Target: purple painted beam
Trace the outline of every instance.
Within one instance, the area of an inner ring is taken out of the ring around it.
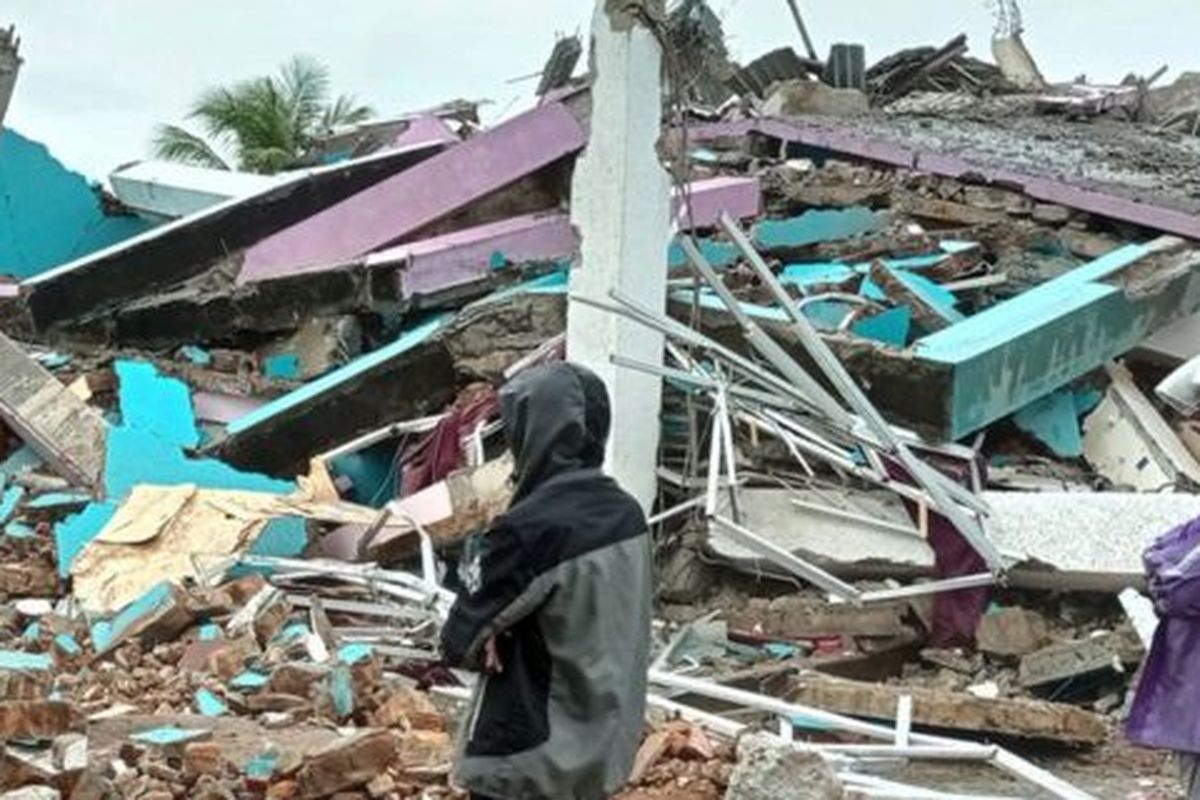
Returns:
[[[690,126],[688,130],[689,141],[698,142],[757,133],[792,142],[927,173],[957,178],[969,173],[990,182],[1008,185],[1023,191],[1032,198],[1194,239],[1200,239],[1200,216],[1169,208],[1109,194],[1063,181],[1035,176],[977,163],[958,157],[917,151],[897,142],[873,138],[835,127],[807,125],[773,118],[761,118]]]
[[[394,139],[389,146],[393,148],[402,148],[421,143],[427,143],[433,141],[449,145],[457,143],[461,141],[460,137],[453,131],[445,121],[433,115],[424,115],[412,121],[408,127]]]
[[[371,254],[366,260],[366,267],[398,266],[401,295],[406,298],[434,292],[486,278],[493,268],[493,259],[498,253],[507,262],[515,263],[558,260],[572,257],[578,251],[578,239],[567,215],[559,212],[521,216],[391,248]]]
[[[587,135],[573,115],[560,104],[547,104],[511,119],[408,170],[383,181],[261,241],[246,251],[239,283],[289,275],[306,265],[344,263],[393,243],[431,223],[584,147]]]
[[[738,219],[745,219],[759,216],[762,212],[760,183],[757,177],[718,177],[692,182],[689,187],[691,206],[691,219],[689,219],[680,192],[676,190],[673,203],[673,212],[679,220],[681,228],[688,228],[690,223],[697,228],[715,227],[722,212]]]

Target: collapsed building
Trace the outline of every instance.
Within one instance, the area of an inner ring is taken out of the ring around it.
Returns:
[[[317,147],[306,169],[265,177],[142,161],[113,172],[110,216],[130,229],[51,264],[0,264],[15,280],[0,287],[0,749],[2,789],[44,786],[65,796],[456,796],[446,782],[455,719],[470,679],[439,666],[435,633],[453,597],[438,566],[506,507],[510,487],[494,387],[526,367],[565,357],[572,314],[594,313],[666,342],[652,361],[631,347],[606,354],[616,372],[649,376],[662,393],[654,468],[640,472],[655,538],[660,599],[650,727],[627,796],[756,797],[755,781],[818,779],[828,795],[935,797],[1039,791],[1056,797],[1126,796],[1144,781],[1169,792],[1161,755],[1131,750],[1117,733],[1155,624],[1142,573],[1142,551],[1159,535],[1200,516],[1200,427],[1186,365],[1200,354],[1199,140],[1187,129],[1190,77],[1160,90],[1136,76],[1120,86],[1049,85],[1013,29],[992,44],[996,64],[968,57],[965,38],[900,52],[865,68],[862,45],[836,45],[827,63],[784,47],[744,66],[730,63],[716,18],[703,2],[675,5],[660,39],[687,56],[688,91],[666,91],[658,148],[672,223],[661,307],[628,290],[588,297],[576,283],[586,239],[578,177],[598,141],[596,76],[573,78],[580,43],[557,43],[532,108],[486,128],[465,100],[336,133]]]

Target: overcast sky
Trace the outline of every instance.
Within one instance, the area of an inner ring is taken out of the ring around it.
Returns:
[[[181,120],[191,100],[206,87],[272,71],[292,54],[305,53],[323,60],[332,70],[335,90],[354,93],[383,115],[427,106],[458,97],[492,100],[491,117],[520,108],[534,83],[508,84],[506,80],[539,70],[558,32],[587,31],[592,0],[346,0],[340,3],[281,0],[5,0],[0,5],[0,26],[16,23],[26,61],[5,124],[49,145],[67,165],[99,178],[121,163],[146,157],[154,124]],[[1022,0],[1027,42],[1048,78],[1066,81],[1084,72],[1094,81],[1116,81],[1131,71],[1147,74],[1166,62],[1172,72],[1200,68],[1194,33],[1200,30],[1200,1],[1184,0]],[[965,31],[975,55],[988,58],[992,16],[986,0],[801,0],[811,34],[822,57],[834,41],[864,42],[869,62],[906,46],[941,43]],[[734,58],[745,61],[783,43],[800,46],[785,0],[711,0],[724,19]]]

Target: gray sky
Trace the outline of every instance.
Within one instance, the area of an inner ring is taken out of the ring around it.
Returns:
[[[205,87],[269,72],[291,55],[302,52],[322,59],[332,70],[335,90],[354,93],[383,115],[427,106],[458,97],[493,100],[491,116],[521,108],[533,83],[506,84],[505,80],[539,70],[558,32],[587,30],[592,0],[348,0],[338,3],[287,0],[6,0],[0,6],[0,26],[16,22],[26,62],[5,124],[49,145],[66,165],[98,178],[119,164],[146,156],[154,123],[181,120],[190,101]],[[1085,72],[1094,81],[1117,81],[1131,70],[1146,74],[1167,62],[1172,72],[1200,68],[1194,35],[1200,28],[1200,2],[1192,0],[1022,0],[1027,42],[1048,78],[1065,81]],[[984,0],[800,0],[820,55],[835,41],[866,43],[868,63],[905,46],[942,43],[959,32],[966,32],[975,55],[987,58],[992,16]],[[784,0],[711,0],[723,16],[734,57],[745,61],[783,43],[800,46]]]

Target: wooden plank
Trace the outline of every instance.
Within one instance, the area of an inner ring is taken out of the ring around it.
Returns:
[[[35,362],[12,340],[0,333],[0,418],[62,476],[77,485],[94,490],[99,487],[105,459],[106,427],[101,415],[60,382],[55,376]]]
[[[968,694],[913,687],[889,686],[805,675],[796,678],[787,697],[791,701],[842,714],[878,720],[895,720],[900,696],[911,695],[913,701],[912,720],[915,725],[1026,739],[1051,740],[1072,745],[1098,745],[1105,742],[1107,731],[1103,717],[1076,707],[1040,701],[1007,699],[981,699]]]

